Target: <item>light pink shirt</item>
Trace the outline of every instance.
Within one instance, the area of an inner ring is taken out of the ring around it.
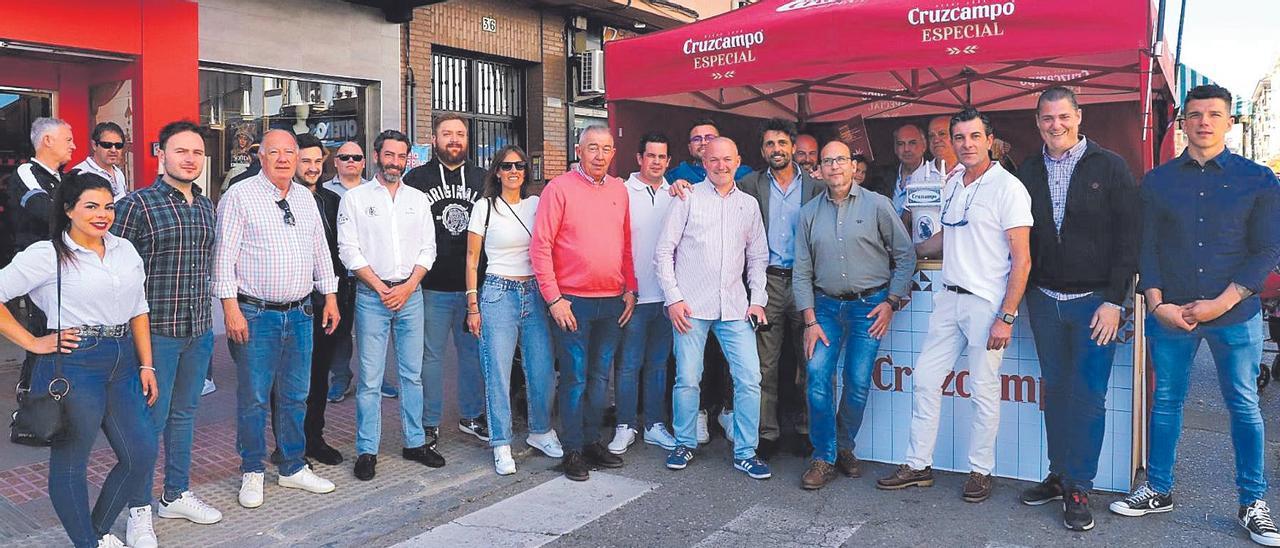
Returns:
[[[555,178],[543,189],[536,212],[530,250],[532,267],[544,298],[549,304],[565,294],[586,298],[617,297],[627,290],[636,291],[637,285],[633,264],[627,188],[621,179],[606,175],[600,183],[589,180],[580,169],[574,169]]]

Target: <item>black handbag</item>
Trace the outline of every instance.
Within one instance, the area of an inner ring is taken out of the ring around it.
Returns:
[[[61,437],[66,430],[68,421],[66,416],[65,401],[71,390],[70,382],[62,375],[61,358],[61,282],[60,263],[57,267],[57,297],[58,311],[57,316],[59,329],[55,330],[57,343],[54,354],[54,373],[48,385],[38,392],[28,389],[25,393],[20,390],[18,398],[18,409],[14,413],[11,425],[11,442],[35,446],[48,446]]]

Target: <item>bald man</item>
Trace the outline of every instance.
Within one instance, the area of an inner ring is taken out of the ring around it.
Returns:
[[[819,163],[818,141],[811,135],[805,134],[799,134],[795,140],[793,158],[794,162],[803,168],[807,174],[809,174],[816,179],[822,179],[822,175]]]
[[[943,115],[932,118],[929,123],[927,136],[930,153],[932,154],[931,169],[945,176],[958,165],[958,159],[951,142],[949,129],[950,123],[950,116]]]
[[[336,329],[340,316],[335,295],[338,285],[319,208],[308,188],[294,181],[299,155],[298,142],[290,132],[275,129],[265,134],[258,153],[262,171],[228,189],[219,202],[212,279],[214,297],[222,301],[230,352],[238,370],[237,444],[242,462],[242,483],[238,502],[247,509],[262,506],[266,450],[265,432],[271,394],[276,394],[276,413],[272,424],[280,456],[278,485],[318,493],[333,492],[335,484],[314,474],[304,460],[306,440],[303,427],[313,348],[313,319],[316,313],[310,297],[313,290],[323,295],[322,329],[330,335]]]
[[[756,480],[772,477],[768,465],[756,456],[760,416],[761,372],[753,326],[767,324],[765,307],[768,303],[765,271],[769,261],[769,247],[760,208],[755,199],[737,187],[733,176],[741,161],[735,142],[727,138],[715,138],[704,149],[703,160],[707,170],[707,183],[694,185],[686,199],[673,201],[657,244],[654,261],[668,313],[675,331],[676,377],[673,399],[673,421],[678,446],[667,457],[666,466],[674,470],[684,469],[693,458],[697,443],[699,388],[708,333],[714,331],[727,359],[734,387],[732,435],[734,467]],[[741,280],[745,269],[747,280],[746,288]]]

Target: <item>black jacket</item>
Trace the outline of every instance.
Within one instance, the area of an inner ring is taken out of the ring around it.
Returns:
[[[1131,283],[1136,272],[1141,232],[1141,207],[1137,184],[1126,163],[1121,157],[1089,140],[1084,151],[1071,176],[1061,231],[1057,230],[1054,223],[1047,171],[1042,152],[1038,151],[1023,162],[1017,174],[1030,193],[1034,223],[1030,238],[1032,266],[1029,280],[1032,284],[1062,293],[1098,292],[1109,302],[1122,306],[1132,290]]]
[[[467,228],[473,204],[479,201],[483,188],[485,171],[468,160],[457,170],[451,171],[442,167],[437,157],[428,162],[413,169],[404,176],[404,183],[425,193],[434,219],[437,250],[436,260],[423,281],[422,286],[427,290],[458,292],[465,291],[465,263]],[[441,181],[442,170],[445,177]]]
[[[337,240],[337,219],[341,198],[334,192],[321,186],[315,190],[314,194],[321,217],[335,272],[339,279],[347,278],[347,270],[339,258]]]
[[[21,165],[8,178],[8,200],[4,207],[4,219],[1,227],[6,233],[12,234],[13,252],[19,252],[35,242],[49,239],[50,229],[50,213],[53,208],[53,193],[60,179],[37,163],[30,161]]]

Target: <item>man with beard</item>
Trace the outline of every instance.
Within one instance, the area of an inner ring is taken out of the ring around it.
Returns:
[[[457,358],[457,393],[459,409],[459,430],[483,441],[489,441],[489,431],[484,413],[486,407],[484,381],[479,363],[478,339],[466,332],[465,323],[467,308],[465,277],[466,233],[473,204],[478,201],[483,188],[484,170],[468,161],[468,127],[465,119],[452,113],[434,118],[432,147],[436,155],[427,163],[413,169],[405,178],[405,184],[425,193],[435,225],[437,261],[423,281],[426,329],[422,376],[425,393],[424,421],[428,446],[434,447],[439,437],[439,427],[443,413],[443,374],[446,339],[452,338]],[[480,274],[483,279],[483,263]]]
[[[355,324],[360,362],[359,384],[356,393],[357,457],[354,472],[357,479],[366,481],[374,479],[381,435],[381,388],[390,332],[395,331],[395,353],[401,389],[401,411],[405,459],[436,468],[445,466],[445,459],[432,448],[423,428],[423,382],[422,378],[424,322],[423,292],[418,285],[431,268],[436,256],[435,226],[429,218],[431,210],[425,193],[400,183],[410,144],[406,135],[394,130],[385,130],[374,141],[378,171],[374,184],[363,185],[349,191],[342,199],[338,220],[338,244],[341,261],[361,282],[356,288]]]
[[[96,125],[91,135],[92,149],[91,155],[74,167],[72,171],[78,171],[96,174],[107,180],[111,183],[114,198],[117,202],[129,192],[129,186],[121,167],[124,156],[124,149],[126,145],[122,128],[114,122],[104,122]]]
[[[780,433],[778,403],[780,393],[793,393],[803,413],[804,357],[798,341],[803,335],[804,320],[795,306],[792,287],[792,270],[795,257],[795,233],[802,205],[825,190],[825,185],[811,176],[793,161],[796,128],[792,122],[774,118],[763,125],[761,153],[768,163],[768,168],[749,174],[738,181],[739,188],[757,200],[766,231],[769,253],[766,290],[768,294],[768,304],[765,310],[769,328],[762,328],[757,335],[761,376],[761,399],[759,455],[767,461],[775,450]],[[780,391],[779,370],[787,332],[791,334],[789,346],[797,367],[788,375]],[[798,419],[797,434],[807,434],[807,425]]]
[[[793,158],[796,164],[802,167],[806,173],[818,180],[823,180],[822,171],[819,167],[820,161],[818,147],[818,143],[812,135],[806,134],[801,134],[796,137],[795,148]]]

